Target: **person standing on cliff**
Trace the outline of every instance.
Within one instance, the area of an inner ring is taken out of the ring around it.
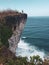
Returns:
[[[22,12],[23,14],[23,9]]]

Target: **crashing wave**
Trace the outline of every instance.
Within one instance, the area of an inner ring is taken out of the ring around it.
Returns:
[[[43,52],[45,51],[40,51],[37,47],[33,46],[31,46],[27,43],[23,41],[25,40],[20,40],[19,45],[18,43],[18,48],[16,50],[16,55],[19,56],[25,57],[25,56],[29,58],[30,58],[30,56],[38,55],[44,60],[45,53]]]

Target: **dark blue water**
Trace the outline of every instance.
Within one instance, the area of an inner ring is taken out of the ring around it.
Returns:
[[[18,48],[16,50],[17,54],[15,55],[22,56],[27,56],[29,59],[29,57],[34,55],[38,55],[43,59],[45,58],[43,57],[49,53],[49,17],[28,17],[24,30],[22,34],[21,39],[18,45]]]
[[[28,17],[24,30],[22,34],[22,40],[23,40],[29,44],[29,45],[33,46],[33,45],[37,47],[41,50],[42,49],[45,51],[49,52],[49,17]]]

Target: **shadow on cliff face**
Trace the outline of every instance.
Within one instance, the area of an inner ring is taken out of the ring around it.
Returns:
[[[16,16],[12,17],[14,16],[7,16],[6,18],[5,16],[6,24],[6,25],[11,26],[16,26],[16,23],[19,27],[20,21],[20,17]]]

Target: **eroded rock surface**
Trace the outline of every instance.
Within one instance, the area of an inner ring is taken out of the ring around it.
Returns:
[[[16,47],[18,46],[18,42],[19,42],[22,31],[24,28],[25,22],[26,24],[27,14],[23,13],[21,13],[14,11],[9,11],[11,10],[7,11],[0,12],[0,26],[6,25],[4,26],[6,26],[10,29],[11,28],[13,33],[11,37],[8,39],[9,44],[9,48],[14,54],[16,51]]]

